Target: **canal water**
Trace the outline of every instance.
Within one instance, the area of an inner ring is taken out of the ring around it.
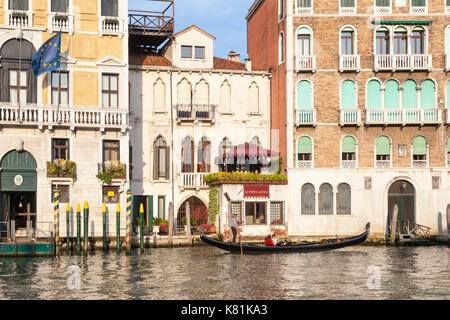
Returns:
[[[427,299],[450,299],[449,247],[444,246],[412,247],[358,246],[329,252],[286,254],[242,255],[230,254],[209,246],[199,246],[192,248],[167,248],[147,249],[142,255],[137,251],[130,255],[98,252],[86,256],[62,256],[58,258],[0,258],[0,299],[191,299],[195,300],[212,299]]]

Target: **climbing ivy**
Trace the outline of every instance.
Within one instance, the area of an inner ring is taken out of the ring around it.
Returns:
[[[208,223],[213,224],[215,224],[216,220],[216,217],[219,212],[218,193],[218,186],[211,186],[209,190],[209,197],[208,218]]]

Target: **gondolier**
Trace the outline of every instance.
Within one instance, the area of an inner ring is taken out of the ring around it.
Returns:
[[[238,226],[237,219],[237,214],[235,213],[231,219],[230,223],[231,231],[232,229],[233,238],[232,242],[235,242],[236,240],[237,230]]]

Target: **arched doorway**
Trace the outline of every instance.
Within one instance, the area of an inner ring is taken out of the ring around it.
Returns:
[[[1,159],[0,164],[1,169],[0,176],[0,220],[2,227],[2,231],[32,230],[36,223],[36,203],[37,181],[37,171],[36,173],[37,163],[33,156],[28,151],[18,151],[14,150],[9,152]],[[15,224],[15,230],[9,228],[11,222]],[[27,236],[26,232],[22,235]]]
[[[400,180],[393,183],[390,187],[388,191],[388,231],[389,235],[392,227],[392,223],[394,207],[396,204],[398,207],[397,224],[398,228],[397,230],[402,234],[410,233],[407,231],[414,225],[415,221],[415,189],[412,184],[405,180]]]
[[[179,208],[177,216],[177,229],[181,231],[184,230],[184,226],[186,223],[186,203],[189,203],[190,208],[191,226],[198,228],[202,224],[208,223],[208,217],[207,208],[205,204],[199,198],[195,196],[191,196],[191,197],[184,201]]]

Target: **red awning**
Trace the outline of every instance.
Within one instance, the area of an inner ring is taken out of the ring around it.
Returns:
[[[242,157],[247,156],[245,157],[264,156],[277,156],[279,153],[271,150],[260,147],[255,144],[245,143],[235,147],[234,146],[232,150],[227,151],[223,156],[226,157]]]

